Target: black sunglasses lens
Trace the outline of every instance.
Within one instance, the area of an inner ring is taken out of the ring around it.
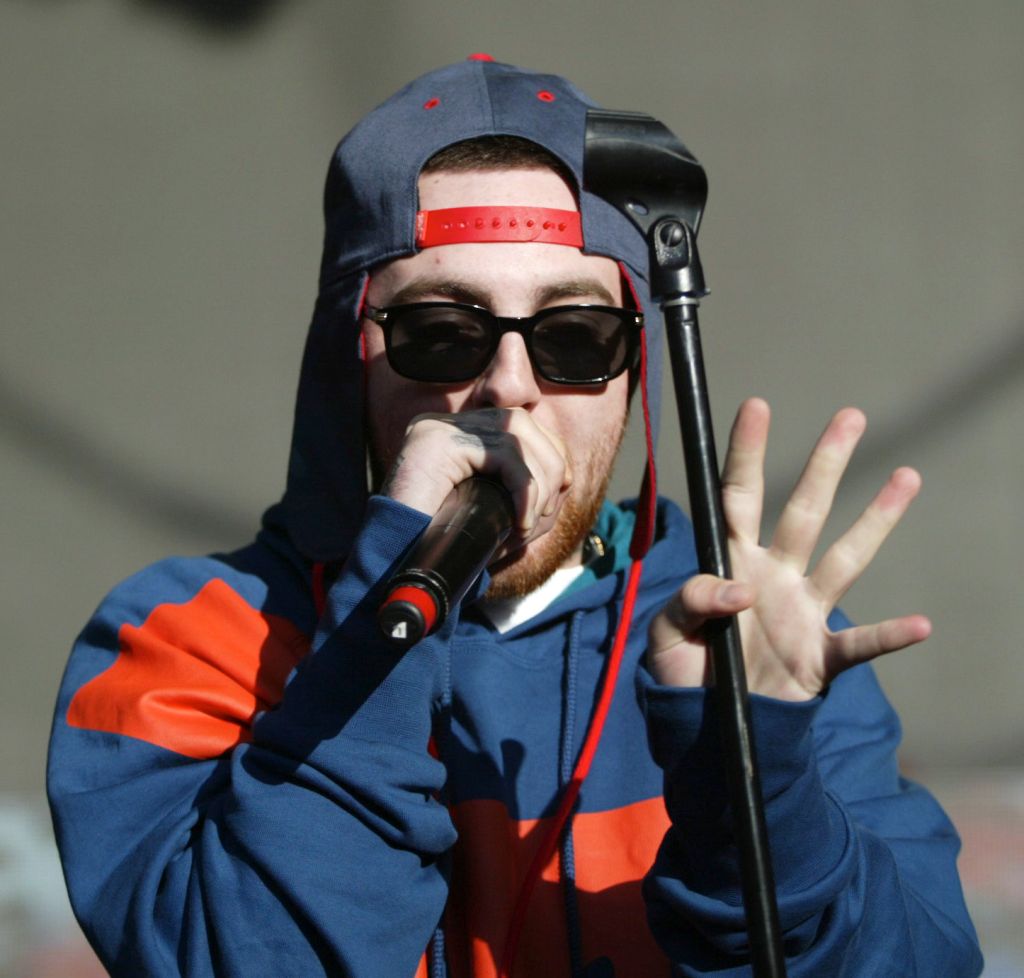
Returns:
[[[428,382],[455,383],[477,378],[489,365],[506,327],[484,309],[451,303],[426,302],[388,308],[386,326],[388,360],[394,370],[407,378]],[[605,382],[621,374],[630,364],[635,348],[636,331],[631,328],[636,314],[616,308],[582,305],[553,307],[540,312],[525,331],[533,366],[542,377],[551,382],[566,384],[591,384]]]
[[[592,383],[613,378],[622,372],[627,365],[630,343],[626,325],[618,311],[583,307],[553,309],[535,324],[532,337],[532,352],[535,365],[539,373],[548,380],[566,383]]]
[[[411,379],[436,382],[456,382],[472,379],[482,372],[493,353],[492,331],[474,310],[438,304],[408,307],[391,311],[391,318],[388,357],[392,367],[400,374]]]

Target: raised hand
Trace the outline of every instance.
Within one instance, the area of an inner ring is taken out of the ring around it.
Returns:
[[[766,547],[759,542],[764,493],[763,471],[769,424],[769,406],[758,398],[742,404],[731,432],[723,474],[723,507],[728,528],[733,581],[724,581],[706,574],[691,578],[651,623],[647,664],[655,679],[664,685],[694,686],[712,683],[709,656],[700,634],[707,619],[738,613],[749,691],[786,700],[805,700],[821,693],[836,675],[856,664],[925,640],[932,630],[928,619],[916,614],[834,632],[826,625],[829,613],[869,564],[920,489],[919,473],[909,468],[897,469],[855,523],[828,548],[814,568],[808,570],[844,470],[866,426],[862,412],[851,408],[840,410],[831,420],[816,445]]]

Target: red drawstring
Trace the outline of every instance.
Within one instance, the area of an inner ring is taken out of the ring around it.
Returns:
[[[572,777],[564,792],[549,830],[532,860],[517,899],[502,955],[498,978],[510,978],[530,899],[544,868],[555,851],[564,826],[572,810],[595,755],[614,693],[635,606],[643,560],[653,541],[656,515],[656,476],[651,419],[647,386],[647,344],[645,335],[641,348],[639,381],[647,454],[647,461],[637,509],[637,518],[630,545],[630,555],[633,560],[625,594],[622,613],[609,659],[596,710]],[[620,272],[631,294],[634,308],[642,309],[639,297],[625,264],[619,261]]]
[[[648,390],[648,339],[650,334],[646,330],[641,347],[639,382],[647,459],[637,509],[637,518],[629,549],[630,556],[635,560],[642,559],[653,544],[656,516],[657,488],[652,427]],[[619,261],[620,273],[629,290],[634,308],[642,309],[638,294],[625,264]]]
[[[326,607],[325,569],[327,565],[323,562],[315,562],[312,567],[311,577],[312,591],[316,613],[318,618],[322,616]]]
[[[583,782],[588,774],[599,743],[605,721],[612,702],[635,605],[642,568],[642,560],[633,560],[624,599],[622,614],[611,651],[596,710],[571,779],[563,794],[552,823],[532,860],[517,899],[502,955],[499,978],[510,978],[530,899],[543,870],[556,849],[564,825],[574,806]]]

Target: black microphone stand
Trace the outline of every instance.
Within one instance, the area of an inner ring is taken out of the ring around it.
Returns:
[[[701,299],[707,292],[696,246],[696,234],[707,194],[707,179],[699,163],[664,125],[645,114],[588,110],[584,162],[584,189],[600,196],[624,213],[639,227],[648,242],[651,290],[664,316],[676,395],[699,566],[701,571],[728,579],[731,575],[719,473],[701,347],[697,311]],[[754,978],[782,978],[786,975],[758,769],[752,738],[747,686],[738,623],[734,616],[709,622],[703,631],[712,657],[715,702],[720,719],[730,803],[734,814]]]

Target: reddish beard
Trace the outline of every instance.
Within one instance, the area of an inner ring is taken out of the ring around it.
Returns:
[[[526,596],[543,584],[552,574],[578,553],[586,536],[594,525],[604,500],[613,467],[626,427],[625,418],[617,433],[598,445],[582,467],[581,473],[578,461],[570,459],[572,471],[577,474],[571,488],[562,505],[554,526],[547,533],[490,566],[491,583],[485,596],[489,599],[502,599]]]
[[[570,452],[571,470],[576,474],[573,484],[561,506],[554,526],[542,536],[490,565],[491,582],[485,597],[492,599],[523,597],[536,589],[580,551],[584,539],[595,523],[602,505],[620,445],[625,434],[628,416],[627,408],[616,432],[594,445],[588,457],[579,462]],[[379,457],[369,437],[370,448],[369,457],[372,482],[376,492],[395,459]]]

